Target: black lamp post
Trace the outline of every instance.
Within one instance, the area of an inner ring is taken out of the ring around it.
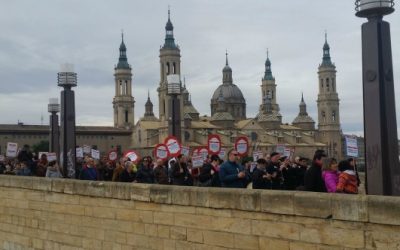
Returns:
[[[73,65],[69,64],[66,64],[62,66],[61,72],[58,73],[58,86],[65,88],[61,92],[61,145],[60,162],[62,166],[63,170],[64,177],[71,178],[75,176],[75,160],[76,156],[75,149],[76,142],[75,129],[75,112],[74,93],[71,88],[77,86],[77,74],[73,72]]]
[[[48,107],[48,111],[50,114],[50,137],[49,146],[50,152],[55,152],[57,156],[57,159],[59,159],[60,149],[60,142],[59,138],[60,136],[59,125],[59,121],[57,113],[60,112],[60,104],[58,104],[58,99],[56,98],[50,98],[49,101]]]
[[[169,134],[174,136],[179,140],[181,140],[181,128],[180,105],[180,100],[177,96],[181,94],[181,87],[180,76],[176,74],[172,74],[167,76],[167,89],[168,93],[171,97],[170,110],[169,108],[170,113],[167,115],[169,115],[168,124],[168,130]]]
[[[366,189],[368,194],[381,195],[400,195],[400,165],[398,155],[398,138],[396,120],[394,88],[392,58],[390,32],[390,26],[388,22],[383,21],[383,16],[394,12],[394,0],[358,0],[355,2],[356,8],[356,16],[369,19],[362,26],[362,53],[363,75],[363,96],[364,118],[364,126],[366,161]]]

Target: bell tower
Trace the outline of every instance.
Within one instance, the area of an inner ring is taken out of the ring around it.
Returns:
[[[267,58],[265,64],[265,71],[264,76],[262,79],[261,90],[262,88],[262,100],[264,100],[264,97],[268,96],[270,99],[272,107],[273,110],[277,112],[279,111],[279,105],[277,104],[276,85],[274,76],[272,74],[271,66],[271,62],[269,58],[269,53],[267,50]],[[262,103],[260,107],[260,109],[264,108],[262,106],[266,103]]]
[[[115,95],[113,99],[114,119],[114,127],[123,128],[132,128],[134,125],[134,105],[135,101],[132,95],[132,71],[131,67],[128,63],[126,51],[126,47],[124,43],[124,37],[122,32],[122,39],[121,44],[119,50],[119,59],[118,63],[115,68],[114,76],[115,80]]]
[[[165,27],[166,32],[164,45],[160,48],[160,52],[159,56],[160,60],[160,81],[158,89],[157,88],[159,99],[159,117],[160,121],[166,121],[168,120],[170,97],[168,94],[167,83],[167,76],[171,74],[176,74],[181,75],[180,58],[180,50],[179,46],[175,44],[173,32],[173,25],[170,19],[170,10],[168,10],[168,20]],[[181,110],[183,110],[183,105],[181,101]],[[182,98],[179,95],[178,98]]]
[[[319,66],[318,70],[319,86],[319,92],[317,101],[318,113],[318,122],[319,140],[327,145],[328,153],[329,157],[341,158],[342,153],[341,146],[341,133],[339,107],[339,99],[336,87],[336,68],[330,57],[330,48],[327,39],[327,35],[325,32],[325,43],[323,47],[323,55],[322,62]]]

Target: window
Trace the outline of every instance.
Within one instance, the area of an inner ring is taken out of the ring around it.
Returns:
[[[168,61],[166,64],[166,72],[168,76],[170,73],[170,65]]]
[[[128,86],[128,82],[129,81],[125,80],[125,93],[128,94],[129,94],[128,88],[129,90]]]
[[[176,64],[174,61],[172,70],[173,74],[176,74]]]
[[[325,122],[326,122],[326,118],[325,111],[322,111],[321,115],[322,117],[322,121]]]
[[[122,95],[123,93],[123,89],[122,82],[120,79],[119,84],[119,94]]]
[[[320,79],[321,86],[321,90],[323,87],[323,79]]]
[[[125,123],[128,123],[128,112],[129,111],[125,110]]]
[[[327,82],[326,86],[327,88],[328,93],[330,89],[329,88],[329,82]]]
[[[334,111],[332,111],[332,122],[336,122],[336,112]]]

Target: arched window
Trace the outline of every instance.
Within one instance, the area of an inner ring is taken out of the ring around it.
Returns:
[[[169,75],[170,73],[170,65],[168,61],[166,64],[166,74]]]
[[[173,74],[176,74],[176,64],[177,63],[173,62],[173,69],[172,70]]]
[[[330,90],[329,82],[327,82],[326,86],[328,93]]]
[[[266,94],[267,97],[270,98],[270,91],[268,90]]]
[[[321,90],[323,87],[323,79],[321,77],[320,81],[321,85]]]
[[[119,94],[122,95],[123,93],[122,79],[121,81],[120,79],[119,84]]]
[[[128,123],[128,110],[125,110],[125,123]]]
[[[324,122],[326,122],[326,116],[325,111],[322,111],[321,113],[323,123]]]
[[[334,111],[332,111],[332,122],[336,122],[336,112]]]
[[[125,80],[125,93],[128,94],[129,94],[129,87],[128,82],[129,81]]]

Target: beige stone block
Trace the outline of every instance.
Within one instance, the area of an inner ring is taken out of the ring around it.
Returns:
[[[155,184],[150,187],[150,201],[156,203],[171,204],[172,198],[171,189],[164,185],[157,185]]]
[[[238,196],[236,192],[240,189],[235,189],[234,191],[230,189],[224,188],[220,188],[216,189],[210,189],[209,194],[209,207],[215,208],[232,209],[236,208],[236,204],[238,201]]]
[[[150,189],[151,185],[149,184],[135,183],[130,185],[130,199],[136,201],[143,201],[150,202]]]
[[[219,232],[213,231],[203,231],[204,243],[205,244],[215,246],[219,246],[223,247],[234,248],[234,234],[230,233]]]
[[[244,234],[251,234],[252,227],[251,224],[251,220],[247,219],[236,218],[216,217],[212,217],[210,226],[215,230],[220,231],[230,232]]]
[[[167,225],[174,225],[174,213],[162,212],[154,212],[153,215],[154,219],[154,223],[156,224]]]
[[[134,246],[138,249],[148,248],[149,246],[149,237],[144,235],[132,234],[127,237],[127,244],[130,245]]]
[[[378,245],[383,246],[381,245],[396,243],[400,245],[400,227],[396,226],[382,226],[374,225],[372,226],[368,225],[368,230],[365,232],[366,246],[367,249],[375,249]]]
[[[137,222],[149,223],[153,223],[153,213],[152,211],[134,210],[120,209],[118,209],[114,212],[116,212],[116,219],[121,220],[125,220]]]
[[[368,196],[368,210],[369,222],[380,224],[396,225],[400,225],[400,197],[390,196],[376,196],[370,195],[372,196]]]
[[[169,226],[159,225],[157,227],[157,233],[158,237],[165,238],[170,238],[170,230]]]
[[[195,214],[197,208],[193,206],[172,205],[167,205],[161,204],[160,207],[161,211],[164,212],[178,213],[189,214]]]
[[[262,190],[260,195],[261,197],[261,211],[276,214],[286,214],[290,215],[294,214],[293,196],[294,196],[293,192],[286,191],[268,190]]]
[[[170,229],[170,237],[171,239],[180,240],[186,240],[186,228],[184,227],[171,226]]]
[[[189,206],[191,203],[190,201],[191,193],[194,192],[194,188],[190,187],[177,187],[173,186],[171,192],[171,200],[172,204],[177,205]]]
[[[79,205],[79,196],[77,195],[64,194],[52,192],[53,193],[46,194],[45,199],[46,202],[55,203],[65,204],[72,205]]]
[[[175,240],[171,240],[165,239],[163,241],[164,250],[175,250],[176,245],[176,241]]]
[[[42,178],[38,179],[34,178],[32,184],[32,188],[35,190],[47,191],[51,191],[52,186],[52,182],[51,178]],[[30,198],[28,197],[27,197],[28,199]]]
[[[234,237],[234,247],[240,249],[255,249],[255,250],[259,249],[259,237],[255,236],[247,235],[235,234]]]
[[[318,248],[318,250],[342,250],[343,248],[341,247],[333,246],[319,245]],[[346,250],[350,250],[350,248],[346,248]]]
[[[288,249],[293,250],[317,250],[318,248],[318,246],[313,244],[306,243],[300,242],[290,242],[290,248]]]
[[[104,196],[110,198],[124,200],[129,200],[131,199],[130,192],[130,185],[132,185],[128,183],[112,182],[108,182],[105,186],[105,191]]]
[[[212,223],[213,219],[212,217],[203,215],[187,214],[181,214],[177,213],[175,214],[174,215],[174,222],[176,226],[180,226],[190,228],[196,228],[205,229],[209,228]]]
[[[260,221],[253,220],[252,223],[252,234],[255,235],[271,237],[275,238],[284,239],[299,240],[300,238],[300,231],[302,230],[302,226],[297,224],[280,222]]]
[[[201,215],[206,215],[216,217],[232,217],[232,210],[224,209],[207,208],[201,207],[196,207],[195,210],[196,214]]]
[[[329,245],[356,248],[365,248],[364,239],[364,231],[360,230],[354,230],[342,229],[334,228],[328,224],[324,227],[312,228],[308,228],[306,227],[300,230],[300,241],[306,242]]]
[[[203,238],[203,234],[201,230],[195,229],[187,229],[187,241],[192,242],[202,243],[204,242]]]
[[[145,234],[145,230],[144,225],[143,223],[132,222],[133,233],[136,234]]]
[[[61,244],[60,246],[60,250],[83,250],[83,248],[79,247],[78,249],[76,246],[72,246]]]
[[[352,221],[361,222],[368,222],[368,209],[367,196],[363,195],[354,195],[332,194],[332,207],[333,219],[340,220]]]
[[[289,241],[287,240],[280,240],[263,237],[259,237],[259,249],[268,250],[289,250]]]
[[[126,233],[114,230],[115,229],[110,228],[109,230],[105,230],[105,234],[104,235],[106,240],[110,239],[114,242],[121,244],[126,244],[127,242],[127,238],[129,237]]]
[[[98,207],[94,209],[93,210],[93,217],[103,218],[114,219],[116,218],[116,212],[114,208],[102,207]]]
[[[137,201],[136,203],[135,201],[135,209],[139,210],[152,211],[160,211],[161,209],[161,205],[156,203],[146,202],[141,201]]]
[[[34,177],[18,176],[6,176],[9,177],[9,185],[10,187],[26,189],[32,190],[33,185],[33,181],[31,181],[35,178],[39,178],[38,177]]]
[[[185,241],[176,241],[175,245],[175,249],[178,250],[197,250],[196,247],[197,246],[193,243]],[[210,247],[209,249],[211,249]]]
[[[47,239],[61,244],[68,244],[72,246],[79,247],[83,246],[82,245],[82,237],[72,236],[67,234],[59,233],[58,232],[56,233],[48,234],[48,235]]]
[[[145,234],[151,236],[157,236],[157,225],[153,224],[145,224]]]
[[[83,242],[83,249],[87,249],[94,250],[102,249],[102,247],[103,245],[101,241],[94,239],[88,239],[84,238],[82,244]]]
[[[44,241],[42,239],[38,239],[34,238],[32,240],[32,244],[33,248],[38,249],[44,249]]]
[[[74,192],[74,186],[77,181],[64,179],[51,179],[52,181],[51,191],[60,193],[73,194]]]
[[[294,195],[294,206],[295,214],[297,215],[310,217],[323,218],[327,218],[332,216],[331,200],[332,194],[323,193],[309,192],[295,192]]]

